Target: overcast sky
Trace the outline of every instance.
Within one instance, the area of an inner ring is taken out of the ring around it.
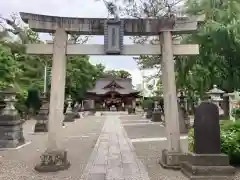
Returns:
[[[11,13],[24,12],[41,14],[50,15],[71,17],[93,17],[98,18],[103,17],[107,17],[107,10],[102,2],[103,1],[87,0],[0,0],[0,15],[4,17],[8,17]],[[133,58],[129,56],[90,56],[90,59],[93,64],[100,63],[104,64],[108,69],[123,69],[128,71],[132,74],[133,84],[135,85],[141,83],[142,79],[142,75],[137,66],[137,64]],[[103,44],[103,37],[97,37],[95,36],[90,39],[88,43],[93,44]],[[124,40],[124,44],[128,44],[132,43],[130,39],[126,37]],[[49,39],[49,36],[45,34],[41,34],[42,40]],[[149,72],[144,73],[148,74]]]

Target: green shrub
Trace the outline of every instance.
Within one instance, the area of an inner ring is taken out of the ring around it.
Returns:
[[[221,130],[220,128],[221,147],[221,152],[228,155],[230,160],[230,163],[234,165],[240,165],[240,122],[236,121],[237,122],[229,121],[225,121],[220,123]],[[188,136],[188,150],[191,152],[193,152],[194,146],[194,138],[193,140],[194,134],[194,128],[190,129]]]
[[[239,119],[240,117],[240,108],[234,108],[231,112],[232,116],[236,119]]]

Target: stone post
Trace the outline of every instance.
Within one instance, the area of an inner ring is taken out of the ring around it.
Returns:
[[[79,103],[77,101],[74,106],[74,118],[78,119],[79,117],[80,119],[80,116],[78,112],[79,108]]]
[[[61,133],[63,118],[64,101],[65,91],[66,64],[66,57],[67,37],[67,33],[61,28],[56,29],[53,47],[52,73],[51,85],[50,100],[49,118],[48,125],[48,136],[47,147],[46,151],[42,155],[40,164],[35,166],[35,170],[42,172],[49,172],[62,170],[66,169],[71,165],[67,159],[67,152],[63,149],[61,149],[60,144],[61,136],[60,138]]]
[[[12,89],[10,89],[4,92],[5,97],[4,101],[6,105],[2,112],[0,116],[0,148],[15,148],[25,143],[25,139],[23,135],[23,127],[22,129],[23,120],[21,120],[20,116],[15,108],[14,103],[16,102],[15,95],[15,91]]]
[[[161,35],[161,39],[160,39],[162,51],[162,72],[163,84],[164,106],[164,115],[167,133],[168,148],[163,150],[162,154],[162,158],[160,162],[163,167],[168,168],[174,168],[179,169],[180,167],[180,156],[182,155],[180,147],[180,132],[179,127],[178,108],[177,101],[176,86],[175,79],[174,62],[172,42],[172,35],[170,31],[164,31]]]
[[[37,121],[35,125],[34,132],[48,132],[48,121],[49,107],[49,103],[46,96],[44,94],[41,98],[41,102],[42,104],[38,114],[37,113],[36,119]]]
[[[67,99],[68,106],[67,107],[65,115],[64,122],[74,122],[75,120],[75,115],[71,106],[72,102],[72,99],[70,95],[69,95]]]
[[[136,99],[134,97],[132,100],[132,113],[135,113],[136,105]]]

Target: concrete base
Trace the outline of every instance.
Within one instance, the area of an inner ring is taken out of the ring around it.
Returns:
[[[185,162],[184,160],[181,164],[181,170],[189,179],[194,180],[210,180],[208,179],[215,180],[233,180],[235,175],[235,168],[229,165],[229,159],[227,155],[223,154],[201,154],[189,153],[186,157]]]
[[[163,168],[170,169],[178,170],[181,169],[181,162],[185,160],[186,154],[181,152],[171,152],[166,149],[165,148],[162,152],[162,159],[160,160],[160,164]]]
[[[37,123],[35,125],[34,131],[35,133],[42,132],[48,132],[48,128],[47,121],[37,121]]]
[[[74,122],[75,120],[75,114],[73,112],[69,113],[71,112],[67,112],[65,115],[64,120],[64,122]]]
[[[39,172],[55,172],[65,170],[69,168],[70,167],[70,163],[67,159],[67,152],[63,150],[56,150],[52,151],[47,151],[42,154],[41,158],[41,162],[35,166],[35,170]]]
[[[156,122],[162,122],[162,113],[159,111],[154,111],[152,117],[151,121]]]
[[[4,115],[0,115],[0,148],[15,148],[25,143],[25,139],[23,135],[23,130],[22,125],[23,121],[21,120],[19,116]]]

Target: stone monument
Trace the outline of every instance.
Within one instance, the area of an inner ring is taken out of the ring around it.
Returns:
[[[41,98],[41,102],[42,104],[38,114],[37,113],[36,119],[37,121],[35,125],[34,132],[48,132],[48,119],[49,107],[49,103],[47,98],[44,94]]]
[[[71,96],[69,95],[67,99],[68,106],[67,107],[65,115],[64,122],[74,122],[75,120],[75,113],[73,111],[71,106],[72,100]]]
[[[13,88],[12,87],[7,90],[3,92],[5,97],[4,101],[6,105],[5,104],[5,108],[2,111],[0,117],[0,148],[15,148],[25,143],[25,140],[23,134],[23,129],[22,127],[23,121],[20,117],[19,113],[18,112],[15,108],[14,103],[16,102],[15,95],[16,94]]]
[[[194,138],[194,152],[187,155],[185,160],[182,162],[181,167],[182,172],[189,178],[192,180],[205,180],[203,179],[210,180],[220,180],[233,179],[235,171],[233,167],[229,165],[229,159],[227,155],[221,154],[220,141],[220,135],[219,114],[218,107],[214,104],[210,102],[202,102],[199,107],[198,106],[195,113]]]

